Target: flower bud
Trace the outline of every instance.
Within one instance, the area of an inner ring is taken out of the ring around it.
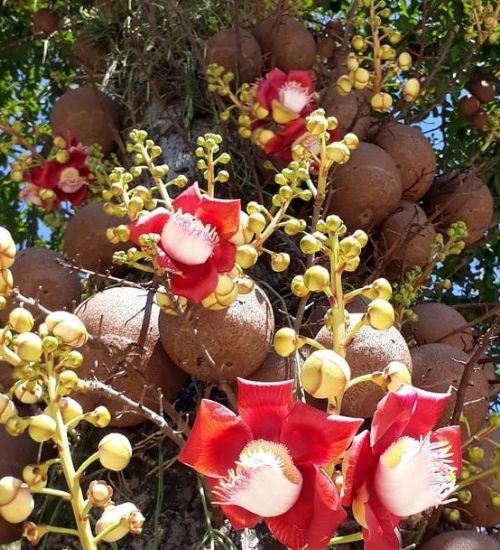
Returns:
[[[395,58],[396,54],[395,50],[389,45],[385,44],[381,46],[381,57],[383,61],[391,60]]]
[[[38,490],[44,488],[47,484],[47,469],[40,465],[36,464],[29,464],[24,467],[22,472],[22,476],[25,483],[32,489]]]
[[[23,529],[23,538],[27,540],[32,546],[38,545],[41,539],[44,535],[48,533],[48,528],[44,525],[38,525],[32,522],[26,522]]]
[[[111,505],[106,508],[101,517],[96,524],[96,533],[97,535],[112,525],[120,522],[118,526],[101,539],[107,542],[114,542],[119,540],[129,533],[136,534],[140,534],[145,519],[141,513],[133,503],[127,502],[117,506]]]
[[[32,512],[34,507],[34,500],[28,486],[20,480],[11,476],[7,476],[0,479],[0,516],[10,523],[20,523],[27,519]]]
[[[320,114],[316,114],[314,113],[309,116],[306,120],[306,126],[308,131],[314,136],[318,136],[328,130],[328,124],[327,120],[325,116]]]
[[[284,231],[287,235],[292,236],[297,235],[297,234],[305,229],[303,222],[303,220],[301,220],[293,218],[287,221],[284,227]]]
[[[253,237],[253,233],[248,227],[248,223],[249,217],[247,213],[241,210],[240,215],[240,225],[238,230],[236,234],[232,236],[229,241],[237,246],[247,244],[251,241]]]
[[[324,349],[326,350],[316,350],[307,358],[302,367],[300,374],[301,381],[304,388],[311,396],[318,398],[331,398],[342,395],[345,391],[351,375],[348,363],[337,353],[332,350]]]
[[[368,84],[370,79],[370,75],[368,71],[366,69],[362,68],[358,68],[354,73],[354,87],[357,89],[361,90],[365,88]]]
[[[56,161],[62,164],[64,164],[68,162],[70,157],[69,154],[70,153],[66,150],[61,150],[56,153]]]
[[[391,361],[383,371],[383,375],[387,391],[397,391],[402,384],[406,384],[411,385],[412,382],[410,373],[407,366],[403,363],[398,361]]]
[[[45,322],[49,332],[58,337],[67,345],[77,348],[83,346],[87,340],[88,336],[87,330],[82,322],[77,316],[64,311],[56,311],[48,315]]]
[[[15,394],[16,398],[21,402],[25,404],[33,404],[38,402],[42,399],[43,391],[42,385],[38,382],[34,382],[30,381],[28,382],[24,382],[16,387]]]
[[[328,270],[321,266],[313,266],[308,268],[304,274],[304,283],[307,288],[311,291],[321,291],[328,286],[330,282],[330,278]]]
[[[388,301],[378,298],[370,303],[366,314],[365,315],[370,325],[374,328],[380,330],[387,330],[393,326],[394,320],[394,310],[392,306]]]
[[[256,263],[258,259],[258,254],[256,249],[252,246],[248,244],[238,246],[236,254],[236,261],[242,268],[247,269],[253,267]]]
[[[271,266],[274,272],[282,272],[286,270],[289,266],[290,262],[290,255],[287,253],[273,253],[271,257]]]
[[[59,374],[58,383],[58,391],[60,395],[67,395],[72,392],[78,383],[79,379],[78,375],[72,370],[65,370]]]
[[[359,140],[355,133],[347,133],[343,138],[343,143],[351,150],[356,150],[359,145]]]
[[[350,78],[346,75],[342,75],[337,79],[336,84],[336,90],[339,95],[344,96],[348,96],[352,89],[352,84]]]
[[[354,35],[351,41],[352,46],[355,50],[362,51],[367,48],[366,47],[366,43],[364,38],[360,35]]]
[[[392,97],[388,94],[384,92],[380,92],[373,95],[371,99],[371,105],[374,110],[380,112],[384,112],[388,111],[391,107],[393,102]]]
[[[273,342],[273,346],[276,353],[282,357],[287,357],[291,355],[299,349],[301,343],[298,334],[291,328],[285,327],[278,330],[275,334]]]
[[[350,259],[358,257],[361,252],[361,246],[358,240],[354,236],[349,236],[341,240],[339,244],[339,248],[340,252],[345,258]]]
[[[237,279],[237,286],[238,294],[245,295],[250,294],[248,293],[252,292],[255,287],[255,281],[249,277],[244,276]]]
[[[327,230],[333,232],[337,232],[341,227],[343,223],[340,217],[336,215],[328,215],[325,221]]]
[[[349,71],[355,71],[359,66],[359,61],[355,53],[350,53],[347,58],[346,64]]]
[[[352,235],[352,237],[356,239],[362,248],[365,247],[368,242],[368,236],[363,230],[357,229]]]
[[[322,244],[317,238],[310,234],[305,234],[301,239],[299,244],[301,251],[305,254],[313,254],[317,252],[321,249]]]
[[[333,142],[327,146],[326,150],[327,156],[329,160],[338,164],[344,164],[349,160],[350,156],[350,150],[346,144],[342,142]]]
[[[257,234],[262,232],[266,226],[266,219],[263,214],[259,212],[256,212],[251,214],[248,218],[247,226],[248,230],[252,232]]]
[[[214,292],[205,298],[202,302],[203,306],[208,309],[215,310],[215,311],[225,309],[231,305],[236,299],[238,295],[238,290],[237,285],[231,276],[227,275],[219,274],[217,286]]]
[[[60,365],[69,368],[76,369],[80,367],[83,362],[83,356],[79,351],[73,350],[65,356]]]
[[[98,446],[98,451],[99,459],[104,468],[114,471],[120,471],[127,467],[130,461],[132,454],[132,450],[130,442],[124,435],[117,433],[111,433],[104,437],[100,442]]]
[[[61,398],[58,403],[63,419],[64,423],[67,424],[84,413],[81,405],[74,399],[66,396]]]
[[[166,314],[171,315],[177,315],[177,311],[184,311],[187,305],[187,299],[181,296],[172,297],[163,290],[165,289],[160,289],[155,295],[155,300],[158,305]]]
[[[14,285],[13,280],[12,272],[8,269],[2,269],[0,272],[0,295],[7,296],[11,293]]]
[[[13,341],[15,353],[24,361],[29,362],[35,362],[39,360],[43,352],[43,347],[41,338],[38,335],[31,332],[23,332],[15,337]]]
[[[478,446],[473,446],[468,449],[468,457],[471,462],[480,462],[484,457],[484,449]]]
[[[14,331],[20,333],[27,332],[31,331],[34,325],[34,319],[31,313],[27,310],[23,308],[19,307],[14,309],[13,309],[9,315],[9,320],[8,318],[9,325]]]
[[[348,272],[352,272],[356,271],[359,266],[360,262],[360,257],[358,256],[347,260],[344,264],[343,269]]]
[[[95,480],[91,482],[87,491],[87,497],[94,507],[98,507],[103,508],[107,507],[110,503],[113,495],[113,491],[112,487],[102,480]]]
[[[374,281],[366,290],[363,290],[363,295],[364,295],[371,299],[375,299],[379,298],[385,300],[390,300],[392,296],[392,287],[388,280],[384,278],[379,278]]]
[[[6,424],[9,419],[18,415],[18,413],[14,403],[7,395],[0,393],[0,424]]]
[[[85,420],[91,424],[96,427],[103,428],[107,427],[111,420],[111,414],[109,410],[104,406],[97,406],[92,412],[86,413]]]
[[[389,36],[389,41],[392,45],[396,45],[401,41],[402,37],[401,33],[399,31],[395,30],[396,31],[392,31]]]
[[[401,70],[406,71],[410,69],[412,64],[412,59],[410,54],[406,52],[403,52],[399,55],[398,60],[398,64],[401,69]]]
[[[16,253],[16,248],[15,243],[9,231],[3,227],[0,227],[0,270],[4,270],[10,268],[14,262],[15,257]]]
[[[42,342],[43,350],[48,353],[53,353],[58,347],[59,344],[58,339],[52,336],[44,336]]]
[[[53,437],[56,432],[56,428],[57,428],[55,420],[50,416],[46,414],[40,414],[29,418],[29,424],[28,431],[31,438],[35,441],[40,443],[47,441]]]
[[[405,82],[403,89],[403,95],[404,99],[408,102],[412,102],[416,100],[420,92],[420,84],[419,80],[415,78],[412,78]]]
[[[294,295],[298,297],[304,297],[308,295],[310,290],[305,286],[303,276],[301,275],[297,275],[292,279],[291,284],[291,290]]]

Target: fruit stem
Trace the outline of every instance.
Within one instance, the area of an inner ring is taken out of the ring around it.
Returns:
[[[99,458],[98,452],[95,452],[84,461],[76,471],[74,476],[78,479],[79,479],[88,467]]]
[[[454,492],[457,492],[468,486],[476,481],[488,476],[492,474],[496,474],[500,469],[499,465],[495,465],[477,474],[473,475],[457,484]]]
[[[372,378],[372,374],[370,373],[371,374],[362,375],[350,380],[347,386],[346,391],[356,385],[361,383],[368,382],[373,382]]]
[[[331,236],[330,243],[331,249],[331,253],[329,257],[330,261],[330,270],[331,288],[333,296],[330,300],[332,311],[332,319],[333,325],[332,330],[333,350],[344,358],[345,356],[345,349],[343,345],[345,325],[344,306],[341,272],[337,269],[339,261],[339,244],[338,235],[335,231]]]
[[[162,178],[154,175],[155,166],[145,146],[141,144],[140,146],[141,148],[140,152],[143,157],[147,167],[163,200],[166,208],[170,210],[172,209],[172,201],[169,195],[167,188],[163,182]]]
[[[373,52],[374,81],[373,86],[373,94],[380,93],[382,85],[382,74],[380,52],[380,41],[379,37],[378,30],[374,25],[375,17],[376,17],[375,2],[372,0],[370,6],[370,25],[372,30]]]
[[[361,532],[357,532],[357,533],[335,537],[329,540],[328,546],[330,546],[349,543],[363,540],[363,533]]]

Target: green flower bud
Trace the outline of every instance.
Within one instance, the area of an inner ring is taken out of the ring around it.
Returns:
[[[321,266],[313,266],[308,268],[304,274],[304,283],[307,288],[311,291],[321,291],[325,288],[330,284],[330,276],[328,270]]]
[[[271,257],[271,266],[274,272],[282,272],[286,270],[289,266],[290,262],[290,255],[286,253],[274,253]]]
[[[310,234],[305,234],[301,239],[299,244],[301,251],[305,254],[313,254],[317,252],[321,249],[322,245],[320,241],[317,238]]]

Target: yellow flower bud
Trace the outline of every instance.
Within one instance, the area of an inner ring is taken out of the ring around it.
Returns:
[[[48,353],[54,352],[58,347],[59,344],[58,339],[52,336],[44,336],[42,342],[43,350]],[[45,327],[44,323],[42,328],[46,328]]]
[[[412,78],[405,82],[403,89],[403,95],[404,99],[408,102],[412,102],[416,100],[420,92],[420,84],[419,80],[415,78]]]
[[[355,133],[347,133],[343,138],[343,143],[351,150],[356,150],[359,145],[359,140]]]
[[[82,346],[86,343],[88,336],[87,330],[82,322],[77,316],[64,311],[56,311],[48,315],[45,321],[48,331],[62,340],[64,344],[77,348]]]
[[[130,442],[124,435],[117,433],[112,433],[105,436],[100,442],[98,446],[98,451],[99,459],[104,468],[114,471],[120,471],[127,467],[130,461],[132,454],[132,448]]]
[[[412,64],[412,59],[410,54],[406,52],[403,52],[399,55],[398,60],[398,64],[401,69],[401,70],[406,71],[410,69]]]
[[[31,381],[29,382],[24,382],[16,387],[15,394],[16,398],[20,401],[25,404],[33,404],[39,402],[42,397],[43,393],[43,389],[40,383]]]
[[[384,370],[383,374],[386,385],[387,391],[397,391],[402,384],[406,384],[411,385],[412,381],[410,373],[407,366],[403,363],[398,361],[391,361]]]
[[[368,242],[368,235],[363,230],[357,229],[352,235],[352,237],[356,239],[362,248],[365,247]]]
[[[78,368],[82,365],[83,361],[83,356],[79,351],[73,350],[65,356],[61,362],[61,366],[74,369]]]
[[[111,420],[111,414],[109,410],[104,406],[97,406],[92,412],[86,413],[85,417],[86,421],[96,427],[103,428],[108,426]]]
[[[354,73],[354,86],[355,88],[360,90],[365,88],[368,84],[370,80],[370,75],[368,71],[366,69],[362,68],[358,68]]]
[[[271,257],[271,266],[274,272],[280,272],[284,271],[289,267],[290,261],[290,255],[286,253],[274,253]]]
[[[240,294],[245,295],[250,293],[255,287],[255,281],[249,277],[242,277],[237,279],[237,286],[238,294]]]
[[[349,366],[345,359],[332,350],[324,349],[326,350],[316,350],[307,358],[302,367],[300,374],[301,381],[304,388],[311,396],[318,398],[331,398],[342,395],[345,391],[351,375]]]
[[[66,396],[61,398],[58,403],[63,419],[64,423],[67,424],[84,413],[81,405],[74,399],[70,397]]]
[[[87,497],[94,507],[98,507],[103,508],[107,507],[110,503],[113,495],[113,491],[112,487],[102,480],[95,480],[90,483],[87,492]]]
[[[7,395],[0,393],[0,424],[6,424],[9,419],[18,415],[18,413],[14,403]]]
[[[365,315],[370,325],[374,328],[380,330],[387,330],[393,326],[394,320],[394,310],[392,306],[388,301],[378,298],[370,303],[366,314]]]
[[[357,256],[346,261],[344,265],[344,270],[348,272],[352,272],[356,271],[359,266],[360,262],[360,258],[361,257]]]
[[[355,50],[362,51],[367,48],[366,47],[366,43],[364,38],[360,35],[356,35],[352,37],[351,43],[352,45]]]
[[[386,61],[387,60],[391,60],[395,58],[396,54],[395,50],[389,44],[385,44],[381,46],[381,56],[382,60]]]
[[[329,160],[338,164],[344,164],[349,160],[350,156],[350,149],[345,143],[341,142],[334,142],[329,144],[326,149],[327,157]]]
[[[65,370],[59,374],[58,383],[58,391],[60,395],[67,395],[72,392],[78,383],[79,379],[78,375],[72,370]]]
[[[337,79],[336,84],[336,90],[339,95],[344,96],[348,96],[352,89],[352,84],[350,78],[346,75],[342,75]]]
[[[43,489],[47,484],[47,469],[43,465],[33,464],[29,464],[25,466],[22,472],[22,476],[25,483],[32,489],[37,489],[35,490]]]
[[[317,238],[310,234],[305,234],[301,239],[299,244],[301,251],[305,254],[313,254],[317,252],[321,249],[322,244]]]
[[[293,218],[287,221],[284,227],[284,231],[287,235],[292,236],[296,235],[297,234],[305,229],[305,227],[303,227],[303,220],[301,220]]]
[[[20,523],[27,519],[32,512],[34,507],[34,501],[28,486],[20,480],[11,476],[7,476],[0,479],[0,516],[10,523]]]
[[[238,246],[242,245],[247,244],[251,241],[253,237],[253,233],[248,227],[248,223],[249,217],[247,213],[241,210],[240,215],[240,225],[239,229],[237,233],[231,237],[230,242]]]
[[[342,239],[339,244],[339,249],[341,253],[345,258],[350,259],[358,257],[361,252],[361,246],[359,241],[353,236],[349,236]]]
[[[255,248],[248,244],[238,246],[236,254],[236,262],[244,269],[250,268],[255,265],[258,259],[258,254]]]
[[[396,45],[401,41],[402,37],[401,33],[400,32],[396,30],[397,31],[392,31],[389,36],[389,41],[392,45]]]
[[[332,232],[336,232],[341,228],[343,223],[341,219],[338,215],[328,215],[325,221],[327,230]]]
[[[55,420],[50,416],[46,414],[40,414],[29,418],[29,424],[28,431],[31,438],[35,441],[40,443],[47,441],[53,437],[56,432],[56,428],[57,428]]]
[[[166,314],[171,315],[177,315],[178,310],[182,312],[184,311],[187,305],[187,299],[180,296],[176,296],[172,297],[160,289],[155,295],[155,300],[158,305]]]
[[[225,309],[231,305],[236,299],[238,295],[238,289],[236,283],[231,276],[219,274],[217,286],[214,292],[202,301],[202,304],[205,308],[213,310],[220,310]]]
[[[69,160],[69,152],[66,150],[61,150],[57,152],[56,157],[56,161],[62,164],[67,163]]]
[[[247,226],[248,230],[254,233],[261,233],[266,226],[266,218],[261,212],[256,212],[251,214],[248,218]]]
[[[14,285],[12,273],[9,269],[2,269],[0,272],[0,295],[7,296],[11,293]]]
[[[377,93],[372,96],[371,101],[371,106],[375,111],[384,112],[388,111],[392,105],[392,97],[388,94],[384,92],[380,92],[382,93]]]
[[[347,58],[346,65],[347,63],[347,68],[351,71],[355,71],[359,66],[359,61],[355,53],[350,53]]]
[[[330,278],[328,270],[321,266],[313,266],[308,268],[304,274],[304,283],[307,288],[311,291],[321,291],[328,286],[330,282]]]
[[[114,542],[119,540],[129,533],[136,534],[140,534],[144,521],[144,517],[134,504],[127,502],[117,506],[109,505],[105,510],[96,524],[96,533],[97,535],[112,525],[120,522],[117,527],[103,537],[104,542]]]
[[[13,342],[15,352],[23,361],[30,362],[34,362],[39,360],[43,351],[43,346],[41,338],[36,334],[29,332],[25,332],[16,336]]]
[[[283,357],[287,357],[294,353],[294,352],[298,350],[301,344],[299,337],[295,331],[291,328],[286,327],[278,330],[275,334],[273,342],[273,347],[277,354]]]
[[[292,279],[291,284],[291,290],[294,295],[298,297],[304,297],[308,295],[310,290],[305,286],[303,276],[301,275],[297,275]]]
[[[369,298],[372,299],[380,298],[384,300],[389,300],[392,296],[392,287],[388,280],[384,278],[379,278],[374,281],[369,287],[368,289],[363,291],[363,294]]]
[[[325,116],[314,112],[306,119],[306,126],[308,131],[313,135],[318,136],[328,130],[328,122]]]
[[[23,308],[20,307],[13,309],[9,315],[9,320],[8,318],[9,325],[14,331],[19,333],[31,331],[34,325],[34,319],[32,315],[29,311]]]
[[[66,146],[66,141],[63,137],[59,136],[56,136],[53,140],[53,142],[54,146],[59,147],[57,148],[64,149]]]
[[[0,227],[0,270],[4,270],[10,268],[14,262],[15,257],[16,253],[16,248],[15,243],[9,231],[3,227]]]

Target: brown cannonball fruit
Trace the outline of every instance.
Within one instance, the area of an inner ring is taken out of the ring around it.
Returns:
[[[358,148],[352,152],[350,160],[346,163],[336,167],[332,178],[329,214],[336,214],[340,216],[350,231],[358,229],[368,229],[381,224],[396,208],[401,198],[402,189],[399,171],[391,158],[382,148],[369,143],[361,142]]]
[[[321,102],[320,107],[324,108],[327,116],[335,116],[339,123],[339,128],[343,136],[347,132],[355,133],[359,140],[365,139],[368,134],[370,123],[370,106],[366,94],[359,90],[354,90],[346,96],[341,96],[336,90],[335,86],[331,85],[327,90]]]
[[[457,107],[458,105],[458,110],[461,115],[465,117],[471,117],[479,110],[481,105],[479,101],[476,97],[472,95],[468,95],[461,98],[458,102]]]
[[[165,350],[172,360],[182,369],[196,378],[207,381],[231,381],[239,377],[247,377],[259,368],[268,354],[274,333],[274,317],[271,305],[266,295],[260,288],[256,287],[254,291],[246,295],[240,295],[233,304],[224,310],[216,311],[209,310],[200,305],[194,305],[186,316],[171,316],[161,312],[159,321],[160,337]],[[216,373],[212,370],[202,351],[201,344],[208,351],[216,366]],[[196,330],[197,336],[192,332]]]
[[[402,188],[402,199],[415,202],[424,196],[432,184],[436,171],[436,158],[431,144],[424,135],[420,128],[397,123],[390,123],[384,127],[377,137],[375,143],[384,149],[388,155],[392,158],[400,173]]]
[[[375,329],[369,326],[363,326],[356,334],[351,344],[347,349],[346,358],[351,370],[351,379],[377,371],[382,371],[391,361],[398,361],[404,363],[412,372],[412,363],[409,349],[402,335],[393,327],[384,331]],[[341,414],[349,416],[367,418],[372,417],[378,403],[384,396],[383,390],[378,386],[370,382],[365,382],[354,386],[345,393],[342,403]],[[316,340],[325,346],[331,348],[332,344],[332,337],[330,331],[324,326],[316,336]],[[362,314],[351,314],[349,324],[354,324],[361,318]]]
[[[209,38],[206,45],[206,65],[215,63],[234,73],[239,84],[246,82],[251,83],[260,76],[262,67],[262,53],[257,41],[251,32],[241,28],[238,29],[228,29],[219,32]]]
[[[286,72],[293,70],[310,70],[314,64],[316,56],[316,44],[312,34],[297,18],[287,15],[272,16],[264,20],[256,26],[254,33],[264,56],[268,58],[270,66],[277,67]]]
[[[35,34],[41,34],[44,38],[48,37],[59,29],[60,23],[60,19],[59,14],[55,11],[47,8],[43,8],[36,11],[33,16],[33,28]]]
[[[459,506],[462,510],[461,517],[462,521],[472,525],[487,527],[494,527],[500,525],[500,507],[495,507],[492,502],[491,497],[496,494],[500,494],[500,479],[496,478],[495,474],[490,475],[478,480],[466,487],[472,494],[472,498],[470,502],[466,504],[460,502]],[[480,446],[484,451],[484,456],[482,460],[473,464],[485,470],[497,465],[495,454],[495,450],[500,442],[500,430],[496,429],[484,439],[472,442],[472,446]]]
[[[482,103],[488,103],[494,100],[496,92],[495,84],[486,80],[482,79],[477,79],[470,84],[468,88],[471,93]]]
[[[404,271],[414,266],[424,266],[427,262],[431,245],[433,244],[436,233],[425,212],[416,204],[405,201],[402,201],[394,213],[385,220],[381,228],[381,236],[382,246],[389,256],[389,263]]]
[[[11,365],[4,361],[0,361],[0,393],[6,393],[10,388],[13,384],[12,373],[12,369]]]
[[[493,537],[473,531],[461,530],[443,532],[418,546],[419,550],[500,550],[500,544]]]
[[[261,382],[274,382],[283,381],[291,378],[290,373],[292,372],[291,365],[292,360],[278,355],[273,351],[270,351],[264,361],[257,370],[252,373],[248,378],[248,379]]]
[[[471,352],[474,344],[471,328],[466,326],[468,321],[455,309],[443,303],[429,302],[424,302],[413,307],[413,311],[419,318],[413,322],[409,321],[403,325],[402,332],[407,340],[414,339],[419,346],[427,344],[439,343],[449,345],[467,353]]]
[[[440,426],[446,425],[451,417],[456,399],[456,395],[465,366],[469,359],[469,355],[447,344],[438,343],[419,346],[411,349],[413,368],[412,382],[414,386],[431,392],[446,393],[451,386],[451,397],[449,403],[440,420]],[[489,390],[488,381],[482,369],[475,368],[471,380],[465,394],[465,404],[462,412],[467,418],[472,434],[476,433],[483,423],[488,410],[488,402]]]
[[[480,240],[485,231],[492,222],[494,209],[494,201],[490,190],[478,176],[470,175],[460,175],[436,190],[429,196],[429,217],[433,217],[437,213],[436,221],[445,229],[454,222],[461,221],[466,223],[468,231],[466,242],[469,246]]]
[[[86,379],[96,378],[123,393],[128,397],[154,410],[159,411],[159,387],[164,398],[168,400],[174,400],[187,376],[175,366],[165,353],[159,341],[158,321],[159,307],[153,302],[154,295],[144,290],[131,287],[112,287],[96,294],[81,304],[75,312],[84,323],[92,339],[81,350],[85,361],[78,371],[80,377]],[[87,393],[77,397],[86,411],[91,410],[99,405],[106,405],[113,415],[111,426],[133,426],[146,421],[143,416],[130,412],[117,417],[113,416],[125,408],[119,399],[112,399],[100,393]]]
[[[7,476],[13,476],[22,479],[22,470],[28,464],[33,463],[37,463],[38,445],[34,441],[30,439],[27,433],[17,437],[12,437],[5,431],[4,426],[0,425],[0,478]],[[12,524],[6,521],[0,515],[0,545],[11,543],[20,539],[22,535],[23,528],[23,524]]]
[[[92,202],[77,211],[68,223],[64,235],[64,249],[67,256],[77,265],[89,270],[103,272],[111,268],[114,274],[125,272],[126,267],[113,264],[113,253],[128,248],[127,243],[112,244],[106,237],[106,229],[127,223],[129,218],[120,218],[108,215],[104,212],[102,203]]]
[[[80,142],[89,146],[93,144],[100,145],[104,153],[110,153],[116,146],[115,136],[120,126],[120,114],[118,104],[104,93],[89,87],[82,87],[66,92],[57,100],[50,114],[50,124],[54,135],[58,134],[65,135],[69,132],[73,133]]]
[[[101,68],[104,63],[104,57],[107,53],[100,43],[97,43],[87,36],[83,35],[77,36],[73,45],[73,55],[79,64],[88,71],[93,71]]]
[[[488,129],[490,121],[488,115],[484,110],[481,109],[473,115],[471,120],[474,127],[479,131],[485,131]]]

